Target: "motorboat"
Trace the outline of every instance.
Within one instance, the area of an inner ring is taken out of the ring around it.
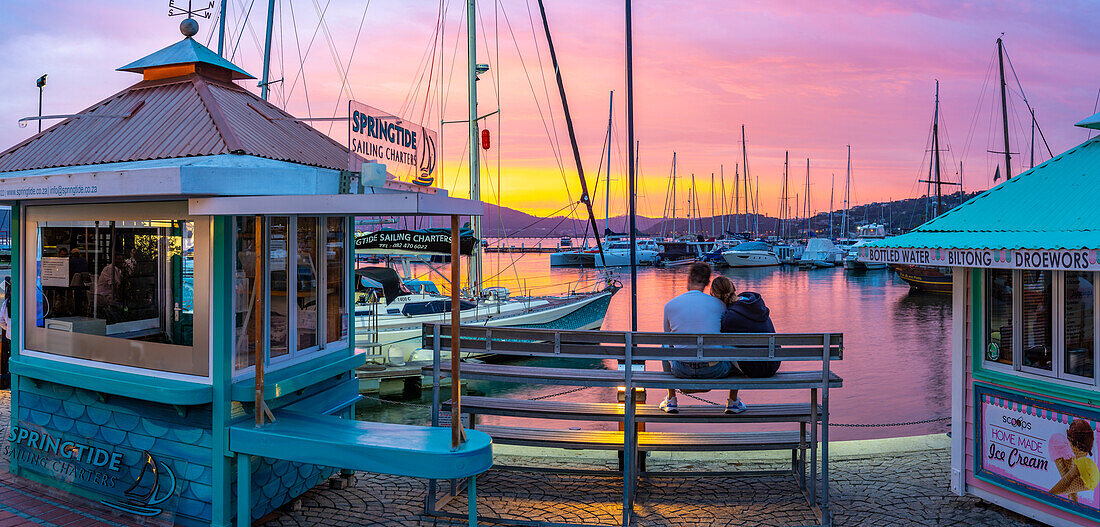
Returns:
[[[853,244],[848,247],[844,259],[844,269],[856,271],[884,269],[888,266],[884,263],[860,261],[859,256],[860,248],[872,240],[882,239],[886,237],[885,227],[881,224],[875,223],[857,226],[857,235],[859,239]]]
[[[401,280],[396,270],[387,266],[356,268],[355,324],[356,328],[356,346],[362,348],[379,348],[388,356],[400,355],[405,360],[430,360],[430,351],[421,350],[423,323],[449,323],[451,313],[451,298],[439,293],[433,282],[422,280]],[[611,299],[620,286],[610,280],[602,289],[586,293],[576,293],[557,296],[512,296],[506,287],[486,287],[479,298],[466,298],[460,301],[461,323],[469,325],[484,325],[492,327],[567,327],[571,329],[596,329],[601,326]]]
[[[799,261],[799,268],[802,269],[833,267],[841,263],[844,252],[836,247],[831,240],[824,238],[811,238],[807,243],[806,247]]]
[[[779,258],[767,243],[762,241],[749,241],[738,245],[721,253],[724,260],[729,267],[754,267],[775,266],[780,265]]]
[[[550,255],[550,263],[552,267],[560,266],[583,267],[618,267],[630,265],[630,244],[628,236],[617,236],[608,238],[601,258],[599,250],[594,248],[585,248],[568,251],[558,251]],[[650,238],[637,238],[635,258],[637,265],[653,265],[657,263],[658,256],[662,251],[657,242]]]
[[[781,264],[796,265],[799,263],[806,248],[806,246],[795,243],[790,244],[773,245],[773,252],[775,253]]]

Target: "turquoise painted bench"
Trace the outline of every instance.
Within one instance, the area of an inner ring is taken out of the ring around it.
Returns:
[[[476,526],[477,520],[475,477],[493,466],[492,440],[485,432],[467,430],[467,441],[457,449],[451,450],[451,429],[358,421],[323,415],[309,415],[288,410],[275,410],[275,422],[257,428],[251,421],[231,425],[229,433],[230,450],[237,455],[237,523],[239,527],[247,527],[251,524],[250,507],[251,474],[250,455],[366,472],[431,479],[466,479],[468,483],[468,516],[470,526]]]

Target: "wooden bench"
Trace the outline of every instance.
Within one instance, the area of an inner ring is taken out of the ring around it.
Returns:
[[[770,378],[679,379],[668,373],[621,368],[617,370],[463,363],[461,373],[464,379],[514,383],[588,387],[625,387],[625,404],[510,399],[490,397],[462,397],[459,412],[470,415],[470,426],[489,434],[496,443],[530,446],[621,451],[624,482],[623,525],[629,525],[637,476],[649,474],[639,453],[654,451],[703,451],[792,450],[791,472],[824,525],[829,524],[828,499],[828,390],[842,386],[842,379],[830,370],[830,361],[842,359],[842,335],[838,333],[792,334],[734,334],[700,335],[658,333],[462,327],[461,355],[479,355],[615,360],[622,364],[658,360],[779,360],[812,364],[821,368],[807,371],[783,371]],[[721,406],[682,406],[678,414],[667,414],[654,405],[637,404],[634,394],[637,388],[783,390],[798,389],[809,391],[808,403],[751,405],[745,413],[728,415]],[[638,430],[638,423],[798,423],[798,431],[728,432],[636,432],[551,429],[500,425],[476,426],[476,414],[541,419],[619,422],[623,430]],[[452,349],[449,326],[425,324],[423,345],[434,352],[433,366],[424,370],[432,375],[437,387],[441,378],[449,374],[449,365],[440,359]],[[436,387],[433,391],[433,424],[438,424],[440,410],[451,410],[450,401],[441,401]],[[816,496],[818,425],[821,427],[821,500]],[[806,451],[810,453],[808,486]]]

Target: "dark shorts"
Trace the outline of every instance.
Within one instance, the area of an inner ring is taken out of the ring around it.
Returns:
[[[735,362],[731,361],[713,362],[662,361],[662,370],[671,373],[677,378],[706,379],[723,378],[738,374],[753,378],[762,378],[774,376],[781,365],[781,361],[749,361]]]

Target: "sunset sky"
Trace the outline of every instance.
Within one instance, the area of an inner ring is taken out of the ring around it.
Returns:
[[[704,215],[709,214],[710,177],[724,167],[727,190],[732,188],[735,164],[741,164],[740,125],[746,125],[750,174],[759,179],[762,212],[777,214],[784,152],[790,150],[792,193],[804,194],[806,158],[810,158],[813,211],[828,210],[831,174],[837,175],[834,208],[841,208],[846,143],[852,145],[853,204],[921,196],[916,179],[928,175],[927,150],[936,78],[941,84],[945,173],[957,181],[958,162],[962,159],[967,190],[988,188],[999,157],[985,151],[1002,149],[994,41],[1003,31],[1006,50],[1054,154],[1086,140],[1088,132],[1071,125],[1093,113],[1100,81],[1100,31],[1095,23],[1100,2],[814,1],[635,1],[635,124],[640,147],[640,214],[661,216],[673,152],[677,152],[681,211],[693,172]],[[298,117],[346,116],[348,97],[438,128],[440,121],[466,118],[464,2],[456,0],[278,0],[272,78],[279,79],[270,100]],[[18,128],[17,119],[37,113],[36,77],[48,72],[44,114],[75,113],[140,79],[114,69],[179,40],[179,17],[169,18],[167,1],[64,2],[0,0],[5,27],[0,36],[0,150],[33,134],[36,125]],[[502,111],[486,120],[494,143],[484,157],[483,199],[536,214],[554,213],[579,197],[579,189],[536,0],[479,0],[479,60],[492,66],[479,85],[479,112]],[[623,6],[621,2],[549,0],[547,8],[590,187],[596,174],[607,123],[608,91],[615,90],[612,214],[624,212],[626,140]],[[227,56],[259,78],[266,6],[262,0],[229,0]],[[465,126],[448,123],[443,132],[444,162],[441,186],[463,197],[467,191]],[[1008,70],[1015,172],[1029,164],[1030,125],[1012,70]],[[200,20],[199,41],[217,49],[214,17]],[[346,123],[315,125],[344,143]],[[1037,148],[1037,162],[1047,159],[1046,150]],[[594,199],[602,216],[603,191]],[[241,84],[258,92],[254,80]],[[321,10],[326,24],[317,29]]]

